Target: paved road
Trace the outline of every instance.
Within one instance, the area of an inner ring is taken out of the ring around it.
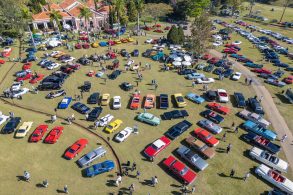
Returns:
[[[277,108],[270,93],[269,92],[265,87],[258,79],[254,73],[253,73],[247,68],[238,62],[237,62],[233,59],[228,58],[230,59],[229,60],[234,62],[235,64],[235,68],[239,70],[242,74],[244,76],[248,78],[252,78],[253,80],[252,88],[254,89],[258,97],[264,96],[262,97],[264,97],[261,103],[264,109],[267,114],[269,120],[272,124],[273,127],[278,134],[280,139],[285,134],[288,136],[284,143],[281,143],[282,147],[283,150],[290,165],[292,172],[293,170],[293,151],[292,153],[293,144],[292,142],[293,138],[292,134],[286,123],[284,119]],[[219,52],[215,50],[210,50],[211,54],[217,57],[222,57],[222,53]]]

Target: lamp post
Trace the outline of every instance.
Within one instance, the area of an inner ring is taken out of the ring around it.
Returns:
[[[284,6],[283,12],[279,22],[280,24],[282,20],[285,13],[286,9],[287,8],[289,4],[289,0],[287,0]]]

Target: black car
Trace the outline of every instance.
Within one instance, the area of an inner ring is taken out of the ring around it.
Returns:
[[[85,81],[84,83],[80,88],[81,90],[85,92],[89,92],[91,88],[91,82],[89,81]]]
[[[223,74],[225,70],[224,68],[216,68],[213,72],[214,74],[219,75]]]
[[[103,109],[102,107],[95,107],[88,115],[88,116],[87,120],[89,121],[93,121],[97,120],[97,119],[100,115]]]
[[[42,91],[45,90],[60,90],[62,86],[61,87],[61,83],[51,82],[43,82],[38,86],[38,90]]]
[[[206,118],[212,121],[213,122],[217,123],[218,124],[224,121],[224,117],[223,117],[220,115],[215,113],[214,111],[208,109],[206,110],[201,112],[200,114]]]
[[[142,56],[145,57],[150,57],[151,53],[156,50],[151,49],[147,49],[146,51],[142,53]]]
[[[234,70],[232,69],[229,69],[225,70],[223,74],[224,76],[224,77],[228,78],[229,77],[233,74]]]
[[[126,57],[130,55],[129,54],[126,50],[127,49],[122,49],[120,52],[120,53],[122,57]]]
[[[84,104],[80,102],[78,102],[74,104],[71,106],[72,109],[77,111],[78,112],[82,114],[85,114],[90,112],[90,108]]]
[[[10,119],[2,129],[2,134],[9,134],[14,132],[21,121],[21,118],[19,117],[14,117]]]
[[[191,74],[196,72],[196,70],[192,69],[184,69],[177,74],[182,75],[184,75]]]
[[[161,118],[165,120],[169,120],[173,119],[184,118],[190,115],[188,113],[186,110],[172,110],[174,111],[166,112],[164,113]]]
[[[91,94],[88,99],[88,101],[87,99],[88,104],[97,104],[99,100],[100,96],[101,95],[97,92],[96,92],[92,94]]]
[[[114,70],[109,76],[108,74],[108,78],[113,80],[117,78],[121,73],[121,71],[119,70]]]
[[[125,82],[123,82],[120,86],[123,90],[128,91],[132,90],[133,89],[133,85],[129,83]]]
[[[84,57],[80,58],[76,61],[79,63],[83,65],[87,65],[91,63],[91,62],[92,61],[87,58]]]
[[[262,114],[261,115],[265,114],[263,109],[259,101],[255,98],[248,98],[248,104],[251,108],[253,111],[254,112],[258,114]]]
[[[206,100],[211,102],[212,101],[216,101],[217,97],[217,95],[216,91],[208,90],[210,91],[207,91],[205,95],[206,99],[205,97]]]
[[[190,121],[185,120],[183,121],[182,121],[173,126],[167,131],[166,135],[172,139],[172,140],[177,138],[178,137],[183,133],[189,128],[192,126],[192,123],[188,122]]]
[[[236,103],[237,107],[240,108],[244,108],[246,107],[246,103],[245,98],[243,94],[238,92],[234,92],[234,96]]]
[[[207,66],[202,69],[207,72],[212,72],[214,68],[214,65],[211,64]]]
[[[168,96],[167,94],[160,94],[159,99],[159,108],[162,109],[167,109],[169,107],[169,103]]]

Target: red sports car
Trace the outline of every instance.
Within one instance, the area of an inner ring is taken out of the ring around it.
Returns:
[[[215,102],[212,102],[207,105],[210,109],[222,114],[226,115],[227,114],[231,111],[230,110],[228,107],[224,106],[221,105]]]
[[[204,142],[208,145],[212,147],[217,146],[219,144],[219,140],[214,137],[211,133],[206,130],[201,128],[198,128],[194,130],[195,135]]]
[[[39,125],[31,135],[30,140],[28,141],[33,142],[37,142],[41,140],[48,129],[48,125]]]
[[[22,68],[23,70],[27,70],[31,68],[32,64],[31,62],[27,62],[29,63],[25,63]]]
[[[230,43],[224,45],[224,46],[229,48],[231,47],[238,46],[236,45],[231,43],[229,44]]]
[[[166,136],[162,136],[162,137],[153,142],[152,144],[145,148],[144,153],[149,159],[153,159],[155,157],[171,143],[170,138],[169,140]]]
[[[164,160],[163,164],[168,167],[168,169],[172,171],[172,173],[176,175],[179,179],[185,183],[189,184],[193,182],[196,179],[197,175],[197,174],[188,168],[185,164],[178,160],[174,157],[170,155],[167,159]]]
[[[288,84],[292,84],[293,82],[293,76],[289,76],[285,78],[284,77],[283,81]]]
[[[135,108],[135,110],[139,108],[140,100],[140,95],[138,94],[133,94],[132,100],[130,105],[130,109],[134,110]]]
[[[203,54],[205,55],[201,58],[204,60],[207,60],[213,57],[212,56],[211,54]]]
[[[33,84],[37,83],[37,82],[42,80],[43,79],[45,75],[43,74],[36,74],[38,75],[34,75],[29,82],[29,83]]]
[[[223,53],[234,54],[235,54],[239,51],[235,49],[231,47],[232,48],[227,48],[223,50]]]
[[[19,77],[15,80],[18,82],[30,79],[34,76],[33,75],[32,73],[29,73],[27,74],[23,77]]]
[[[82,47],[81,43],[76,43],[75,46],[76,49],[81,49]]]
[[[156,29],[155,31],[154,29],[154,32],[161,33],[165,32],[164,31],[160,29]]]
[[[5,60],[0,59],[0,64],[5,64]]]
[[[273,73],[269,70],[264,68],[256,68],[251,71],[253,72],[260,73],[271,74]]]
[[[172,28],[169,26],[167,26],[163,29],[166,30],[170,30]]]
[[[214,58],[209,59],[207,62],[211,64],[213,64],[217,63],[220,59],[216,57],[212,57]]]
[[[44,141],[46,143],[52,144],[56,143],[63,132],[63,129],[65,129],[61,126],[57,126],[55,127],[51,130],[47,136]]]
[[[64,155],[65,158],[69,160],[73,159],[76,156],[87,146],[88,142],[88,140],[86,139],[80,139],[78,140],[71,146],[67,149]]]

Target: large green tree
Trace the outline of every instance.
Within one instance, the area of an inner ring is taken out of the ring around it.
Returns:
[[[144,4],[144,0],[136,0],[137,17],[137,30],[140,30],[140,18],[143,11],[145,7]]]
[[[145,3],[145,8],[143,12],[143,15],[146,17],[151,17],[155,19],[156,22],[160,17],[166,16],[171,13],[172,13],[173,10],[171,6],[167,4],[163,3],[147,3],[146,5]]]
[[[209,7],[210,3],[210,0],[186,0],[187,6],[187,15],[191,17],[196,17],[201,15],[205,9]]]
[[[232,14],[233,16],[236,11],[241,9],[242,3],[245,1],[243,0],[228,0],[228,5],[230,5],[232,9]]]
[[[85,25],[88,37],[89,37],[89,41],[90,39],[90,37],[88,29],[88,25],[90,18],[93,15],[90,9],[86,7],[81,7],[79,8],[80,12],[79,17],[82,19],[83,18],[85,22]]]
[[[49,14],[51,24],[52,22],[54,26],[55,24],[56,26],[54,27],[56,27],[60,38],[61,38],[60,27],[61,29],[60,20],[62,19],[62,15],[61,15],[60,11],[52,10]]]
[[[128,18],[130,22],[133,22],[137,20],[137,12],[138,14],[136,7],[135,0],[129,0],[127,8],[127,12]]]

